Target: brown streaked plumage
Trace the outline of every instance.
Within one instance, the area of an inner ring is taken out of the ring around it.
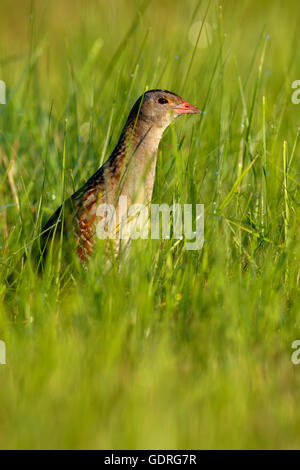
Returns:
[[[132,109],[116,146],[109,158],[85,184],[64,203],[63,229],[65,234],[73,232],[76,241],[78,257],[83,261],[91,255],[96,241],[96,213],[98,204],[107,203],[117,205],[118,200],[121,195],[127,196],[128,204],[135,203],[141,203],[148,205],[151,201],[155,176],[156,158],[159,143],[164,131],[175,118],[182,114],[195,114],[200,112],[198,108],[193,106],[174,93],[164,90],[149,90],[137,100]],[[62,225],[61,219],[62,207],[61,205],[47,222],[43,229],[43,242],[45,251],[47,243],[54,233],[61,233]]]

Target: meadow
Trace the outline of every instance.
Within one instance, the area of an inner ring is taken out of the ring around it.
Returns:
[[[0,449],[143,449],[298,448],[300,440],[300,366],[292,362],[292,343],[300,337],[299,324],[300,283],[300,205],[299,117],[300,105],[292,102],[293,82],[300,79],[300,67],[298,2],[294,0],[210,0],[82,0],[18,1],[0,0],[0,79],[6,84],[6,104],[0,104],[0,340],[6,344],[6,364],[0,364]],[[205,241],[201,250],[186,251],[184,240],[138,240],[133,243],[129,258],[105,270],[105,253],[100,249],[85,271],[79,262],[67,267],[61,258],[54,259],[51,268],[41,277],[30,255],[32,243],[50,214],[104,162],[114,147],[132,104],[146,89],[163,88],[179,94],[202,110],[201,116],[180,117],[166,132],[160,144],[153,203],[205,204]],[[6,277],[16,265],[25,248],[29,260],[16,270],[14,286],[7,286]]]

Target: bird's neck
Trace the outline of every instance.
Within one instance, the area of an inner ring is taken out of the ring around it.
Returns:
[[[151,202],[154,182],[158,147],[163,133],[165,129],[164,127],[159,127],[150,122],[139,120],[136,122],[132,120],[127,123],[124,129],[114,152],[113,152],[111,165],[121,170],[115,172],[122,182],[121,194],[126,196],[130,199],[129,203],[140,203],[147,204]]]
[[[159,126],[151,121],[146,121],[139,119],[138,121],[134,120],[130,120],[126,125],[122,134],[121,138],[125,139],[127,149],[129,158],[132,158],[136,163],[137,159],[148,161],[157,150],[164,131],[167,126]]]

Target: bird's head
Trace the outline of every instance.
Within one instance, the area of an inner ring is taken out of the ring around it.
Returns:
[[[183,114],[199,114],[201,111],[196,107],[192,105],[176,94],[166,90],[158,89],[148,91],[138,99],[131,111],[131,115],[139,118],[141,120],[154,126],[165,129],[175,118]]]

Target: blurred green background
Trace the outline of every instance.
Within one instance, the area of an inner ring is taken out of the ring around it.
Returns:
[[[0,365],[0,448],[154,448],[298,448],[300,435],[299,387],[300,367],[291,362],[292,342],[299,338],[299,250],[299,106],[292,103],[292,82],[300,78],[298,1],[263,0],[216,1],[60,0],[41,1],[0,0],[0,79],[6,82],[6,104],[0,106],[0,339],[6,342],[7,365]],[[166,133],[160,146],[153,202],[205,204],[205,243],[201,251],[185,251],[183,240],[137,241],[132,247],[130,259],[107,272],[101,249],[86,271],[79,266],[67,269],[54,260],[53,270],[41,278],[29,261],[17,274],[15,288],[10,292],[4,280],[24,249],[36,237],[40,226],[62,201],[63,189],[70,196],[110,154],[133,103],[146,88],[169,88],[203,110],[200,118],[188,116],[177,121]]]

